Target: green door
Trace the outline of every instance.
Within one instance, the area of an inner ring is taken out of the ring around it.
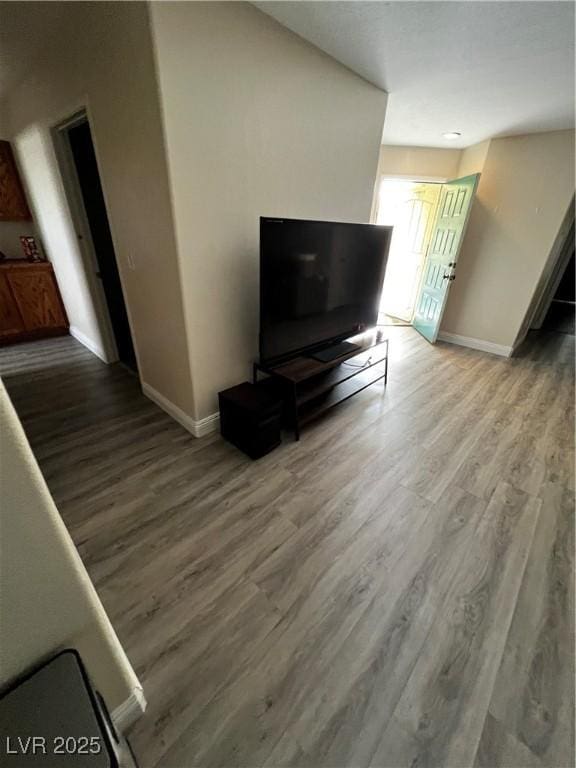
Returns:
[[[435,222],[432,232],[427,255],[423,270],[423,275],[416,301],[413,325],[429,342],[436,343],[451,282],[455,279],[455,269],[480,173],[466,177],[448,182],[442,188]]]

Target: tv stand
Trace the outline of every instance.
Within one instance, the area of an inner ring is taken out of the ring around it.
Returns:
[[[276,366],[254,363],[254,383],[258,380],[259,372],[263,373],[276,380],[284,401],[285,420],[294,431],[295,439],[299,440],[301,427],[316,418],[329,409],[353,396],[364,389],[382,380],[387,384],[388,364],[388,339],[377,341],[374,332],[353,338],[349,343],[352,349],[336,358],[326,361],[304,356],[300,356]]]
[[[348,341],[343,341],[332,345],[310,353],[306,356],[308,357],[321,362],[329,362],[343,357],[349,353],[355,353],[360,351],[361,347]]]

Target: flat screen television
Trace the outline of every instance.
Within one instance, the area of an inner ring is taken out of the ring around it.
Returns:
[[[279,363],[294,357],[336,343],[374,326],[376,322],[392,231],[392,227],[364,224],[313,221],[279,218],[260,218],[260,362],[268,364]]]

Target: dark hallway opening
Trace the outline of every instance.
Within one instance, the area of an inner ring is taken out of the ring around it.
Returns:
[[[137,371],[136,358],[111,234],[104,199],[90,128],[88,121],[84,121],[66,130],[96,256],[98,267],[97,275],[102,283],[120,361],[133,370]]]
[[[576,306],[575,291],[576,287],[575,260],[575,252],[573,245],[571,258],[569,260],[542,325],[543,329],[571,335],[575,335],[576,313]]]

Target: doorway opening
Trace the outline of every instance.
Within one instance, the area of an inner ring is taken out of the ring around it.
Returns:
[[[574,241],[572,241],[571,255],[561,277],[542,324],[542,329],[575,336],[576,321],[576,301],[575,290],[576,282]]]
[[[414,315],[417,296],[427,251],[433,228],[442,187],[441,183],[412,181],[400,179],[384,178],[381,182],[379,190],[376,224],[393,226],[393,232],[379,310],[379,323],[400,322],[411,324]]]
[[[106,314],[106,324],[111,332],[116,353],[114,357],[137,374],[137,365],[135,351],[111,233],[106,208],[89,122],[85,113],[80,113],[57,129],[66,158],[66,179],[75,205],[71,205],[78,237],[83,249],[89,251],[88,266],[97,279],[98,293],[104,298],[101,303]]]
[[[545,330],[574,336],[576,306],[575,291],[574,253],[575,249],[575,201],[573,197],[565,214],[552,247],[541,277],[528,308],[514,344],[514,350],[519,349],[527,336],[532,331]]]
[[[437,341],[451,285],[456,278],[456,267],[480,175],[479,173],[441,183],[402,181],[383,178],[380,188],[376,216],[376,224],[391,224],[394,228],[382,294],[379,323],[386,324],[386,317],[398,318],[411,325],[432,344]]]

